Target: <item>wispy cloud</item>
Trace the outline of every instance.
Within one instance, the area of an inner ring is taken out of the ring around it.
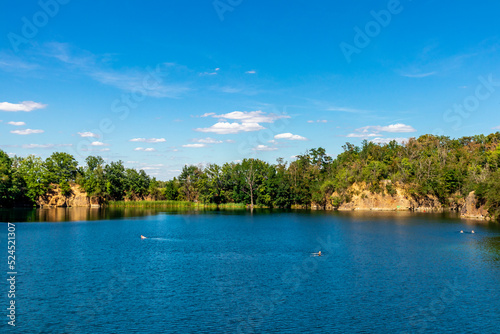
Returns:
[[[210,72],[206,71],[208,72],[204,72],[200,73],[200,76],[213,75],[217,75],[219,70],[221,69],[219,68],[215,68],[214,71]]]
[[[11,133],[21,135],[39,134],[44,132],[44,130],[34,129],[24,129],[22,130],[16,130],[10,131]]]
[[[191,141],[198,143],[211,144],[219,144],[224,142],[220,140],[218,140],[210,137],[206,137],[208,138],[196,139],[196,138]]]
[[[393,124],[385,126],[367,126],[357,129],[357,131],[368,132],[372,131],[376,132],[380,132],[401,133],[414,132],[418,131],[411,126],[400,123],[396,123],[398,124]]]
[[[278,115],[270,113],[268,114],[259,110],[257,111],[249,111],[251,112],[243,111],[236,111],[224,114],[219,114],[219,115],[212,113],[206,114],[202,117],[212,116],[211,117],[222,119],[227,119],[239,121],[245,123],[272,123],[279,119],[290,118],[290,116],[286,115]]]
[[[139,151],[150,152],[154,152],[157,151],[153,148],[148,148],[138,147],[133,150],[135,151]]]
[[[307,123],[328,123],[328,121],[326,120],[315,120],[317,121],[312,120],[308,120]]]
[[[32,101],[25,101],[18,103],[0,102],[0,111],[13,112],[20,112],[18,111],[30,112],[37,109],[42,109],[48,106],[45,104],[40,103]]]
[[[109,146],[109,144],[106,144],[102,142],[98,141],[95,141],[93,142],[89,145],[94,146]]]
[[[70,147],[73,145],[71,144],[24,144],[20,146],[24,149],[49,149],[57,147]]]
[[[361,138],[372,137],[376,137],[380,135],[381,134],[375,133],[352,133],[347,135],[348,138]]]
[[[36,64],[26,62],[18,57],[8,54],[4,52],[0,52],[0,69],[9,72],[29,71],[38,68],[38,65]]]
[[[207,146],[206,144],[200,143],[196,143],[194,144],[188,144],[182,145],[182,147],[189,148],[202,148]]]
[[[256,74],[256,71],[254,70],[250,70],[245,72],[247,74]]]
[[[164,138],[136,138],[129,140],[132,142],[138,142],[153,143],[157,143],[166,142],[166,139]]]
[[[435,71],[431,71],[433,72],[421,73],[401,73],[401,77],[402,76],[410,78],[423,78],[435,75],[437,72]]]
[[[19,121],[21,122],[19,122],[11,121],[6,124],[9,124],[15,126],[23,126],[27,124],[24,122]]]
[[[141,167],[140,169],[147,171],[150,170],[154,170],[152,171],[157,170],[161,169],[158,167],[149,167],[145,166],[147,167]]]
[[[54,42],[45,45],[45,56],[55,58],[86,75],[103,84],[115,87],[128,92],[135,92],[139,91],[143,95],[155,97],[164,97],[177,98],[190,90],[186,85],[177,83],[165,84],[164,82],[170,71],[178,66],[172,63],[165,63],[157,64],[156,68],[142,69],[111,69],[103,56],[95,55],[87,51],[75,48],[68,44]]]
[[[99,135],[91,132],[79,132],[77,133],[80,137],[99,138]]]
[[[279,149],[276,147],[272,147],[265,145],[258,145],[252,149],[255,151],[275,151]]]
[[[465,67],[468,60],[481,55],[496,53],[498,48],[497,42],[492,42],[487,40],[476,45],[472,48],[461,53],[448,55],[443,55],[443,50],[438,43],[432,43],[424,47],[419,53],[415,55],[414,59],[396,71],[399,75],[410,78],[423,78],[444,73]]]
[[[394,133],[405,133],[416,132],[417,130],[412,127],[412,126],[400,123],[396,123],[398,124],[393,124],[385,126],[378,126],[380,125],[372,126],[367,126],[356,129],[354,133],[348,134],[347,137],[356,138],[364,138],[384,136],[380,134],[383,132]]]
[[[243,132],[247,132],[258,131],[266,128],[257,123],[235,123],[223,122],[219,122],[207,128],[198,128],[194,131],[209,133],[224,134],[235,134]]]
[[[299,135],[295,135],[291,133],[284,133],[276,135],[275,134],[274,138],[277,139],[296,140],[301,141],[307,141],[308,139],[304,137]]]
[[[242,132],[249,132],[263,130],[266,128],[258,123],[272,123],[279,119],[290,118],[288,115],[278,115],[271,113],[266,113],[259,110],[257,111],[236,111],[224,114],[208,113],[203,114],[199,117],[207,117],[218,118],[220,121],[208,128],[198,128],[194,131],[203,132],[210,132],[220,134],[236,134]],[[226,120],[231,120],[236,122],[231,123]]]

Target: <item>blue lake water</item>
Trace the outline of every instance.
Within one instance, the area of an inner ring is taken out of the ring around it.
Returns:
[[[36,333],[500,333],[500,229],[497,225],[463,220],[443,215],[399,213],[348,213],[295,211],[291,212],[243,211],[169,212],[138,210],[124,214],[117,211],[82,213],[86,220],[78,220],[79,214],[67,209],[54,216],[54,211],[42,213],[3,212],[3,220],[22,217],[30,223],[16,223],[16,329],[7,325],[7,317],[2,315],[1,332]],[[3,272],[7,273],[7,224],[0,224]],[[8,284],[2,279],[2,308],[6,314]],[[311,254],[320,250],[324,253],[320,258]]]

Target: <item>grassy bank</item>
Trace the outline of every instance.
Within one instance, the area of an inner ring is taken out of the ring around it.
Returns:
[[[205,203],[198,203],[186,201],[181,201],[168,200],[164,201],[111,201],[107,203],[107,207],[126,208],[159,208],[164,207],[168,208],[191,209],[246,209],[246,205],[238,203],[227,203],[218,205],[211,203],[203,204]]]

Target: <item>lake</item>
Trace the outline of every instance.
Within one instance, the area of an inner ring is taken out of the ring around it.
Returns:
[[[16,222],[16,328],[7,325],[8,283],[2,280],[2,332],[33,333],[471,333],[498,333],[500,326],[500,227],[496,224],[462,220],[453,215],[412,213],[292,211],[176,211],[136,209],[54,209],[50,210],[0,210],[0,220]],[[2,249],[4,274],[7,270],[7,224],[1,224],[0,243]],[[323,257],[311,254],[321,250]]]

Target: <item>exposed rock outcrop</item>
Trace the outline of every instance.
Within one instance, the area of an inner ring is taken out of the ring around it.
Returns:
[[[485,205],[480,203],[473,190],[466,198],[464,203],[461,208],[461,218],[484,219],[490,219],[490,216],[487,209],[486,209]]]
[[[410,211],[433,212],[440,212],[455,208],[445,208],[436,197],[431,195],[419,197],[414,197],[409,194],[407,187],[400,184],[394,184],[387,180],[381,182],[379,193],[371,192],[368,185],[364,183],[355,183],[348,189],[349,201],[343,201],[337,208],[327,204],[327,209],[330,207],[342,211],[358,210],[363,211]],[[331,199],[342,196],[337,193],[333,193]],[[388,184],[391,190],[391,194],[388,190]]]
[[[71,185],[71,190],[70,194],[66,196],[62,194],[61,190],[58,185],[52,185],[51,189],[46,195],[42,196],[38,199],[36,204],[41,207],[97,207],[101,205],[99,198],[91,198],[87,197],[87,193],[77,185]]]

